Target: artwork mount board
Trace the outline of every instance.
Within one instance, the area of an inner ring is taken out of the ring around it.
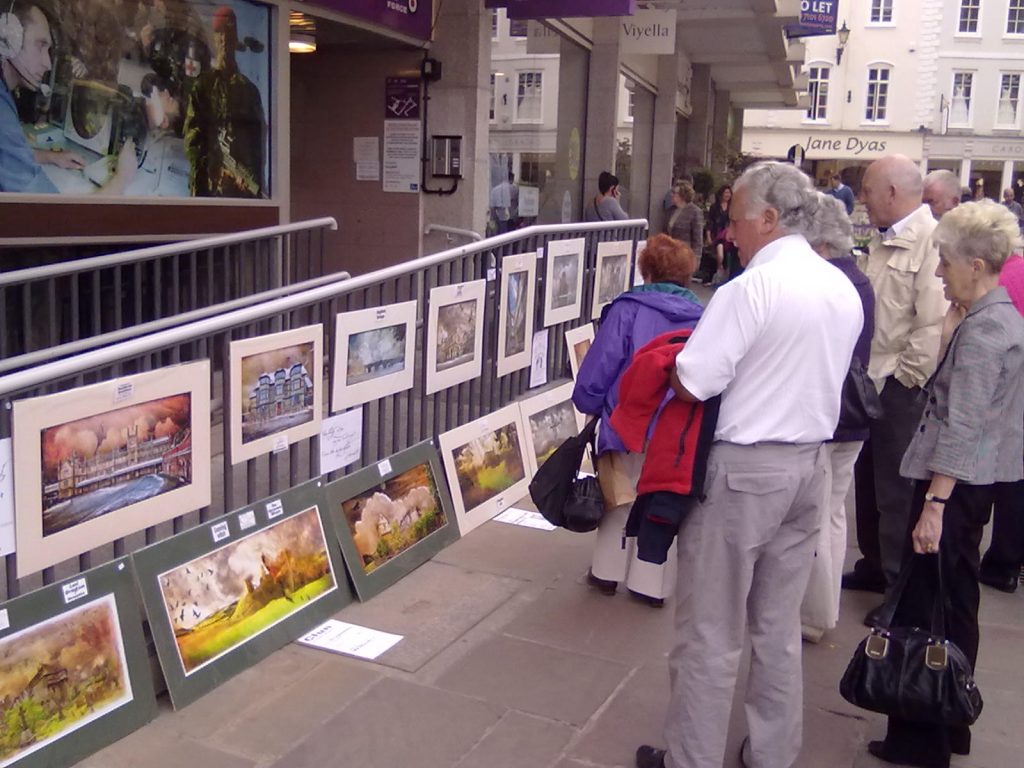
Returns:
[[[591,319],[598,319],[603,308],[629,287],[631,260],[633,249],[633,241],[611,241],[598,243],[594,285],[591,312]]]
[[[453,285],[436,287],[430,290],[426,351],[426,381],[425,394],[429,395],[479,377],[482,371],[483,331],[486,288],[486,280],[477,280]]]
[[[327,508],[359,599],[368,600],[410,573],[458,538],[459,530],[437,449],[431,441],[426,441],[329,484],[326,488]]]
[[[575,239],[551,241],[547,243],[545,265],[544,327],[572,321],[579,318],[582,306],[582,292],[586,241],[584,237]]]
[[[563,442],[570,437],[578,435],[585,422],[585,417],[576,410],[571,400],[575,382],[569,381],[519,402],[522,421],[526,437],[527,453],[530,475],[535,475],[543,461]]]
[[[414,359],[416,335],[417,300],[338,314],[336,320],[331,408],[332,413],[411,389],[414,383]]]
[[[61,723],[61,730],[39,733],[30,745],[12,744],[0,739],[0,765],[21,768],[48,768],[55,765],[71,765],[145,725],[157,715],[150,665],[139,619],[130,560],[122,558],[0,604],[0,702],[0,722],[21,718],[20,706],[48,712],[47,724]]]
[[[595,339],[595,330],[592,321],[576,328],[568,329],[565,333],[565,339],[571,374],[574,381],[576,380],[583,358]]]
[[[211,504],[210,410],[210,362],[205,360],[141,373],[63,392],[14,402],[14,447],[17,568],[19,578],[146,528]]]
[[[518,405],[512,404],[491,413],[487,416],[439,435],[439,443],[460,530],[463,536],[527,495],[530,478],[526,439]]]
[[[530,366],[533,335],[537,256],[534,252],[507,256],[501,261],[501,276],[497,363],[497,373],[499,377]]]
[[[231,342],[228,408],[230,412],[231,462],[235,464],[269,453],[283,444],[287,445],[318,435],[321,426],[323,407],[323,361],[322,356],[323,328],[318,324],[277,333]]]
[[[316,479],[201,525],[132,554],[141,595],[172,704],[179,709],[308,631],[349,603],[352,597],[332,528],[325,516],[322,480]]]

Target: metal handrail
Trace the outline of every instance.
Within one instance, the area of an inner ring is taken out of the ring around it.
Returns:
[[[0,376],[0,397],[48,382],[60,380],[106,364],[141,355],[206,334],[212,334],[266,317],[270,313],[282,313],[317,302],[323,301],[462,257],[487,252],[502,245],[540,235],[552,235],[607,230],[611,222],[536,225],[487,239],[479,243],[467,244],[351,278],[338,285],[328,285],[201,320],[95,350],[89,355],[81,355]],[[646,218],[613,222],[617,227],[649,227]]]
[[[163,257],[228,246],[255,240],[322,228],[337,230],[337,220],[331,216],[305,221],[226,234],[143,248],[67,262],[28,268],[0,273],[0,287],[112,267],[129,263],[138,263]]]
[[[444,234],[463,236],[473,241],[481,241],[485,238],[480,234],[472,230],[430,223],[424,228],[424,234],[427,235],[437,232]]]

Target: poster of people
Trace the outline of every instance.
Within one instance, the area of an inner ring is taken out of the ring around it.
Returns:
[[[70,195],[101,194],[130,196],[246,198],[255,199],[270,197],[270,10],[265,6],[244,0],[5,0],[15,21],[0,32],[0,192]]]

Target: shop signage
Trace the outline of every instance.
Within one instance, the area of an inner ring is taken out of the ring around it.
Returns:
[[[800,7],[800,20],[798,24],[790,24],[785,27],[787,38],[830,35],[836,34],[836,28],[839,0],[801,0]]]
[[[485,8],[505,8],[510,19],[521,19],[624,16],[634,15],[636,9],[636,0],[485,0]]]
[[[676,34],[676,10],[654,10],[640,9],[634,15],[620,19],[620,51],[625,53],[644,54],[675,54]]]
[[[427,40],[431,39],[433,16],[433,0],[312,0],[309,4],[333,10],[369,21],[418,39]]]
[[[791,148],[797,145],[803,148],[807,160],[873,160],[891,154],[903,154],[914,159],[921,159],[923,149],[923,138],[918,133],[904,134],[889,132],[845,132],[825,131],[813,133],[809,131],[747,128],[743,132],[743,151],[763,157],[786,158]]]
[[[559,54],[561,49],[561,37],[558,32],[538,20],[529,20],[527,30],[527,54]]]

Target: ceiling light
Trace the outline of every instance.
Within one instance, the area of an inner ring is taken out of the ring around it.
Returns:
[[[289,53],[311,53],[315,52],[317,48],[315,35],[303,32],[291,31],[289,41]]]

